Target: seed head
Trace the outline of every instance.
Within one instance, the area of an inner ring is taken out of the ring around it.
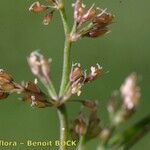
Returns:
[[[95,7],[94,9],[95,4],[94,4],[89,8],[90,9],[86,11],[82,17],[82,23],[86,22],[87,21],[93,20],[96,16],[96,12],[97,14]]]
[[[87,137],[90,139],[94,138],[98,136],[101,130],[100,121],[99,117],[97,115],[97,111],[92,112],[94,111],[92,111],[89,117],[88,125],[87,132]]]
[[[0,100],[7,98],[9,94],[8,93],[0,92]]]
[[[110,32],[108,28],[106,27],[101,28],[99,27],[95,27],[89,31],[86,35],[88,37],[95,38],[103,35]]]
[[[89,109],[90,111],[95,112],[97,111],[97,103],[95,101],[85,100],[87,101],[83,101],[83,106]]]
[[[4,70],[2,69],[0,69],[0,84],[12,82],[13,80],[12,76]]]
[[[26,83],[24,87],[24,95],[23,99],[26,101],[27,101],[31,102],[31,106],[34,106],[40,108],[50,107],[52,104],[48,101],[47,100],[46,96],[40,89],[37,85],[30,81]]]
[[[37,2],[35,2],[30,6],[29,11],[37,13],[46,11],[48,8],[48,7],[41,4],[40,3],[38,0]]]
[[[104,9],[100,9],[99,11],[99,15],[98,13],[97,16],[94,18],[93,23],[96,23],[100,25],[98,26],[104,26],[108,25],[112,23],[114,18],[114,15],[110,14],[112,13],[107,13],[106,11],[107,9],[102,10]]]
[[[103,69],[98,63],[97,66],[98,67],[93,67],[92,65],[91,70],[91,71],[89,75],[86,77],[85,82],[86,83],[87,82],[91,82],[95,80],[102,75]]]
[[[137,85],[137,75],[134,73],[132,74],[126,79],[124,84],[122,85],[120,89],[123,100],[123,106],[128,110],[132,110],[137,107],[137,106],[139,103],[141,93],[140,95],[140,89]]]
[[[87,131],[87,124],[85,119],[81,114],[79,117],[78,115],[78,119],[77,117],[75,121],[74,120],[74,125],[75,131],[77,134],[81,136],[81,135],[85,135]]]
[[[6,71],[2,69],[0,69],[0,92],[8,93],[17,92],[21,92],[22,90],[22,88],[19,84],[15,83],[11,75]]]
[[[82,37],[88,37],[95,38],[103,35],[110,32],[108,25],[112,23],[115,16],[110,13],[106,12],[107,9],[104,9],[96,8],[94,3],[88,10],[86,7],[82,2],[82,0],[76,0],[76,3],[74,5],[74,19],[77,25],[77,32],[71,35],[71,38],[74,42]]]
[[[108,112],[112,115],[116,110],[116,101],[115,96],[112,96],[109,101],[107,108]]]
[[[77,64],[76,67],[73,68],[70,75],[70,80],[71,82],[75,82],[76,81],[84,76],[84,73],[82,69],[80,64]]]
[[[48,83],[50,79],[49,74],[50,76],[50,66],[51,60],[49,60],[45,58],[43,58],[45,57],[36,51],[35,51],[30,54],[30,55],[27,59],[28,63],[33,74],[38,77],[41,81],[47,84]]]
[[[77,94],[79,97],[81,93],[81,89],[82,87],[85,83],[89,83],[97,79],[102,73],[102,66],[101,68],[99,64],[97,64],[97,67],[93,67],[92,65],[91,70],[91,71],[88,75],[85,73],[87,72],[82,69],[80,64],[76,64],[75,67],[74,65],[70,75],[71,91],[72,94]]]
[[[74,19],[78,25],[81,21],[82,23],[82,18],[84,14],[84,10],[85,6],[82,2],[82,0],[76,0],[76,3],[74,5]]]
[[[48,13],[44,16],[43,23],[45,25],[49,25],[52,20],[53,16],[53,12],[55,11],[52,11]]]

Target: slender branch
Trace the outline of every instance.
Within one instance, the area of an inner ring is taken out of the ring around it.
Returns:
[[[54,86],[51,80],[50,79],[48,85],[43,84],[46,86],[46,87],[50,96],[51,96],[53,100],[57,100],[58,99],[56,91]]]
[[[77,24],[75,20],[71,31],[71,35],[73,35],[77,30]]]

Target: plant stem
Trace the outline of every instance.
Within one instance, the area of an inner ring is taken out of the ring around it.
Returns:
[[[75,33],[76,33],[77,29],[77,24],[75,20],[71,31],[71,35]]]
[[[69,31],[70,33],[69,27],[67,22],[66,11],[65,13],[65,9],[64,7],[60,9],[60,13],[62,20],[64,28],[65,36],[64,52],[63,64],[63,68],[62,79],[61,83],[59,96],[61,97],[64,93],[64,92],[69,80],[69,76],[71,68],[71,56],[70,52],[71,48],[71,43],[72,43],[69,38]]]
[[[79,144],[77,150],[84,150],[85,148],[85,135],[84,135],[80,137]]]
[[[63,106],[58,107],[57,112],[59,117],[60,125],[60,141],[63,142],[67,141],[68,133],[68,118],[67,120],[68,116],[67,118],[67,113],[65,105],[61,105]],[[62,144],[61,143],[59,150],[67,150],[67,146]]]
[[[69,30],[69,26],[68,26],[66,14],[64,6],[64,1],[62,0],[60,0],[60,3],[61,7],[59,11],[60,13],[63,24],[65,35],[64,53],[63,64],[62,81],[61,80],[60,91],[59,96],[62,97],[64,93],[69,80],[69,76],[71,68],[71,57],[70,53],[71,47],[71,42],[69,38],[70,31]],[[67,141],[68,137],[68,118],[66,108],[64,104],[57,108],[57,110],[60,123],[60,141],[63,142]],[[67,146],[62,144],[60,146],[60,150],[67,150]]]
[[[69,81],[69,76],[71,68],[71,62],[70,64],[71,60],[70,56],[71,57],[70,55],[71,43],[72,42],[69,42],[66,38],[65,42],[64,51],[63,66],[62,79],[61,83],[59,96],[61,97],[64,93],[67,85]]]
[[[61,16],[61,17],[64,29],[65,35],[66,36],[68,36],[69,32],[69,27],[67,21],[66,10],[65,12],[64,4],[62,4],[62,9],[61,7],[59,11]]]

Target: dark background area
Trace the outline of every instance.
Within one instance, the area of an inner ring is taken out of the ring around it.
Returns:
[[[80,62],[85,69],[89,69],[91,65],[95,65],[98,61],[109,73],[105,74],[102,78],[91,84],[88,84],[84,89],[83,87],[81,98],[84,99],[88,99],[99,100],[100,104],[100,109],[99,113],[102,119],[107,125],[108,121],[108,116],[106,108],[110,95],[114,90],[118,89],[126,77],[133,72],[137,72],[140,77],[140,83],[142,96],[138,111],[123,128],[128,126],[136,122],[149,113],[150,103],[149,97],[150,83],[150,64],[149,66],[150,48],[149,44],[150,36],[150,1],[146,0],[143,1],[139,0],[93,0],[84,0],[85,3],[90,6],[94,2],[102,8],[108,8],[116,17],[115,23],[110,26],[112,32],[106,36],[96,39],[83,39],[73,45],[72,54],[73,62]],[[52,74],[55,85],[58,89],[61,77],[63,46],[64,35],[62,25],[59,14],[55,13],[52,23],[48,26],[42,26],[42,20],[43,14],[35,14],[28,11],[29,6],[32,4],[33,0],[15,1],[17,0],[0,0],[0,68],[4,68],[8,70],[18,82],[30,80],[35,80],[29,69],[26,59],[32,50],[40,49],[42,53],[48,57],[53,58],[52,70]],[[12,95],[6,100],[0,102],[0,139],[23,141],[27,139],[38,140],[44,140],[49,139],[53,140],[58,139],[59,133],[59,125],[55,109],[36,109],[32,108],[26,103],[20,101],[16,95]],[[150,134],[148,134],[131,149],[134,150],[148,150],[150,147]],[[70,118],[74,118],[77,114],[79,109],[79,105],[69,104],[68,110]],[[72,11],[71,4],[74,0],[68,0],[67,5],[67,15],[68,13],[70,24],[72,21]],[[85,150],[90,150],[96,147],[96,142],[91,141]],[[22,146],[13,149],[17,150],[24,150],[27,148]],[[51,148],[42,148],[46,150]]]

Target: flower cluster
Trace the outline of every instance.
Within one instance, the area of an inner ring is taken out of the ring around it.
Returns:
[[[38,52],[39,51],[36,51],[32,52],[28,58],[27,57],[28,63],[33,74],[37,77],[44,83],[47,85],[49,83],[50,79],[50,67],[52,60],[53,59],[49,59],[43,58],[45,57]]]
[[[6,71],[2,69],[0,69],[0,99],[2,98],[6,98],[9,94],[10,93],[16,92],[18,93],[22,92],[23,88],[13,80],[12,76]]]
[[[139,103],[140,97],[140,89],[137,85],[137,77],[134,73],[132,74],[127,78],[125,82],[121,87],[121,89],[120,89],[123,100],[123,107],[128,110],[132,110],[136,108]]]
[[[114,15],[111,14],[106,12],[107,9],[102,9],[98,7],[95,7],[94,3],[89,9],[86,9],[86,7],[82,2],[82,0],[77,0],[75,4],[73,5],[74,7],[74,18],[77,28],[77,32],[73,35],[72,36],[72,40],[74,40],[74,41],[84,36],[93,38],[98,37],[107,33],[111,30],[108,29],[108,25],[112,23],[114,18]],[[87,24],[88,22],[88,26]]]
[[[45,14],[44,18],[43,19],[43,24],[45,25],[49,25],[49,24],[51,21],[53,17],[54,10],[56,9],[52,8],[54,9],[50,9],[51,7],[47,4],[48,5],[44,5],[37,1],[38,2],[34,2],[29,8],[29,11],[36,13],[40,13],[44,12]],[[51,2],[49,1],[47,2],[52,3],[53,2],[54,3],[52,0]]]
[[[72,32],[70,35],[70,39],[72,42],[77,40],[81,38],[82,37],[89,37],[93,38],[98,37],[110,32],[108,25],[112,23],[114,19],[114,15],[111,15],[113,14],[107,12],[107,9],[102,9],[98,7],[94,6],[96,5],[94,4],[88,9],[87,10],[86,5],[81,1],[83,0],[75,0],[77,1],[73,4],[74,10],[74,14],[75,32]],[[63,4],[58,0],[48,0],[46,5],[42,4],[39,1],[35,2],[30,6],[29,11],[36,13],[45,13],[45,15],[43,19],[43,24],[45,25],[49,25],[49,24],[52,20],[54,12],[63,8]]]
[[[85,109],[86,108],[87,108],[89,112],[84,113],[84,111],[80,112],[78,116],[73,122],[73,128],[72,126],[71,131],[73,138],[79,138],[81,136],[85,136],[86,138],[86,140],[88,140],[92,139],[96,137],[100,134],[101,130],[100,121],[99,117],[97,115],[97,111],[98,107],[97,102],[91,101],[85,100],[87,101],[81,101],[81,102]]]
[[[46,96],[39,88],[35,83],[33,83],[30,81],[23,84],[22,85],[15,82],[11,75],[9,73],[2,69],[0,69],[0,99],[4,99],[8,97],[9,95],[9,94],[13,93],[22,94],[23,96],[23,100],[27,100],[31,102],[31,106],[35,106],[40,108],[47,107],[51,106],[53,104],[49,101],[47,101],[47,97]]]
[[[84,84],[89,83],[95,80],[102,75],[103,69],[98,63],[97,66],[98,67],[93,67],[92,65],[90,73],[88,74],[82,69],[80,64],[77,64],[73,65],[73,66],[70,76],[70,85],[71,93],[73,94],[77,94],[79,96],[81,93],[81,89]]]
[[[121,99],[121,104],[118,103],[117,98],[118,93],[117,93],[112,96],[108,105],[108,111],[111,117],[116,125],[119,124],[130,117],[135,111],[139,103],[140,99],[140,89],[138,85],[137,84],[137,75],[134,73],[132,73],[125,81],[122,85],[120,89]]]
[[[37,84],[34,83],[30,81],[28,82],[27,82],[23,85],[24,89],[23,96],[24,94],[23,99],[23,100],[28,101],[32,104],[30,105],[33,106],[40,108],[43,108],[52,106],[52,103],[51,102],[47,100],[47,96],[43,93],[37,85]]]

